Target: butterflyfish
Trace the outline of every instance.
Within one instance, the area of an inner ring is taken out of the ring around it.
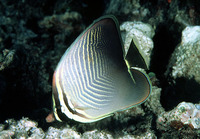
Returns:
[[[143,68],[147,67],[143,58],[137,49],[137,47],[133,41],[126,55],[124,53],[124,49],[117,19],[114,16],[110,15],[101,17],[93,22],[71,45],[66,51],[58,64],[53,76],[52,94],[53,102],[53,112],[56,119],[60,121],[64,121],[70,119],[84,123],[88,123],[97,121],[112,115],[113,113],[131,108],[144,102],[149,96],[151,92],[151,83],[148,76],[136,68],[137,66]]]

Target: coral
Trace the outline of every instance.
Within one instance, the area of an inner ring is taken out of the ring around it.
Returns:
[[[55,138],[59,138],[59,134],[60,130],[56,128],[52,127],[50,127],[47,132],[46,138],[52,139]]]
[[[155,33],[153,27],[152,29],[151,25],[140,22],[127,22],[129,21],[125,22],[120,26],[120,29],[122,33],[122,38],[124,42],[125,52],[126,54],[128,50],[132,40],[133,40],[136,45],[142,54],[145,58],[147,63],[148,68],[150,63],[150,58],[153,47],[153,43],[152,39]]]
[[[5,121],[6,123],[3,128],[5,130],[0,131],[0,138],[6,137],[9,138],[25,138],[30,137],[34,139],[40,138],[44,138],[45,135],[42,129],[37,127],[37,123],[28,119],[29,118],[22,118],[21,120],[17,121],[17,122],[12,119],[11,119]]]
[[[172,110],[168,112],[163,112],[165,113],[160,114],[157,120],[157,124],[158,128],[162,130],[171,126],[177,129],[181,129],[183,126],[184,125],[188,125],[193,129],[200,129],[200,104],[196,104],[184,102],[181,102],[179,105]]]
[[[81,138],[81,134],[77,132],[74,128],[71,128],[67,125],[65,125],[64,129],[63,127],[59,129],[54,127],[49,127],[46,133],[45,138],[46,139],[62,138],[66,138],[66,139],[70,138],[74,138],[78,139]]]
[[[11,138],[14,134],[14,132],[13,131],[5,130],[6,131],[1,131],[0,134],[0,138],[3,139],[13,139]]]
[[[4,49],[1,55],[0,56],[0,71],[3,70],[10,65],[13,60],[15,54],[15,50],[12,50]]]
[[[137,135],[126,135],[122,137],[118,138],[121,139],[156,139],[157,138],[155,134],[151,131],[147,131],[145,134],[136,136]]]
[[[130,18],[130,14],[134,20],[141,20],[150,13],[149,9],[146,8],[141,6],[139,0],[132,0],[124,2],[125,1],[117,0],[111,0],[111,2],[109,4],[107,9],[106,10],[106,14],[113,14],[121,16],[128,15],[129,15]]]
[[[104,138],[109,139],[113,139],[113,136],[110,134],[103,131],[93,130],[94,131],[90,131],[83,133],[82,138],[82,139],[95,138],[102,138],[103,139]]]
[[[193,78],[200,84],[200,41],[200,26],[188,26],[190,27],[186,27],[182,32],[182,40],[180,44],[181,45],[178,45],[172,55],[169,63],[168,68],[165,74],[168,75],[169,75],[174,79],[182,77],[184,77],[188,79],[192,79]],[[172,68],[172,72],[171,70]]]
[[[65,32],[67,36],[72,35],[70,34],[74,31],[79,32],[83,30],[84,26],[81,26],[81,18],[82,18],[80,14],[77,12],[65,12],[64,14],[58,15],[46,16],[43,20],[39,22],[39,26],[42,28],[49,29],[49,30],[52,29],[59,32]]]
[[[70,137],[71,138],[72,137],[77,139],[81,137],[81,135],[76,131],[71,128],[66,128],[68,129],[64,129],[61,131],[60,138],[69,138]]]
[[[50,73],[49,69],[47,65],[48,61],[45,57],[49,57],[50,52],[47,52],[43,46],[47,46],[42,44],[38,38],[38,31],[37,18],[42,14],[38,12],[42,6],[34,7],[37,2],[32,5],[29,3],[23,4],[23,2],[14,3],[8,0],[9,1],[1,1],[0,4],[0,68],[0,101],[1,105],[0,106],[1,114],[0,119],[1,121],[7,119],[7,116],[15,117],[17,115],[24,114],[27,112],[20,112],[24,110],[32,113],[32,110],[38,106],[46,105],[41,103],[46,101],[41,101],[40,97],[46,94],[51,92],[51,86],[49,81]],[[45,68],[45,66],[48,70],[48,73]],[[49,99],[46,96],[45,100]],[[33,100],[35,96],[37,99]],[[36,104],[38,100],[40,103]],[[18,11],[15,10],[18,9]]]
[[[116,112],[113,117],[114,120],[116,120],[116,122],[124,123],[128,123],[128,121],[129,121],[135,117],[135,118],[137,117],[144,116],[145,114],[145,113],[141,106],[140,105],[127,110],[119,112]]]
[[[110,139],[116,138],[121,139],[131,139],[129,138],[134,139],[152,139],[156,138],[155,134],[151,131],[147,131],[147,132],[141,135],[135,135],[127,134],[123,136],[119,137],[121,136],[116,137],[111,134],[104,131],[92,130],[94,131],[90,131],[83,133],[83,134],[81,138],[83,139],[94,138],[100,138],[105,139],[103,138]]]
[[[149,98],[149,100],[148,98],[144,104],[146,106],[146,110],[147,109],[151,111],[155,114],[158,115],[162,113],[163,111],[164,113],[164,108],[162,106],[160,102],[161,88],[159,88],[156,86],[152,86],[152,92]]]
[[[103,125],[94,124],[92,129],[82,129],[84,128],[80,129],[85,131],[81,133],[77,131],[77,128],[81,126],[82,125],[78,125],[70,126],[67,124],[62,124],[62,125],[58,123],[53,125],[57,127],[53,127],[51,126],[45,131],[44,131],[40,128],[38,126],[37,122],[35,122],[27,118],[23,118],[20,120],[16,121],[13,119],[6,120],[4,124],[0,124],[0,138],[20,138],[37,139],[44,138],[44,139],[65,138],[87,139],[90,138],[105,138],[109,139],[118,138],[124,139],[122,138],[134,138],[138,139],[141,138],[145,139],[150,138],[155,138],[154,132],[149,129],[148,130],[145,124],[144,128],[147,132],[139,132],[141,133],[135,135],[130,132],[137,131],[138,126],[142,126],[140,124],[138,125],[132,125],[133,127],[129,126],[125,126],[126,128],[125,127],[121,133],[120,133],[116,126],[120,126],[120,124],[125,124],[123,123],[118,123],[118,124],[111,122],[109,122],[113,131],[111,132],[107,129],[107,125],[106,128],[102,129],[99,128]],[[87,127],[89,125],[83,125]],[[127,120],[123,121],[124,122]]]

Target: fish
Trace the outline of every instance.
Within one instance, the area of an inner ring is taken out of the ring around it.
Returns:
[[[52,89],[53,111],[56,120],[61,121],[66,121],[70,119],[83,123],[90,123],[95,122],[110,116],[117,112],[129,109],[143,103],[150,96],[151,90],[151,82],[147,74],[137,69],[137,67],[146,69],[147,67],[144,59],[138,50],[136,45],[132,42],[126,55],[124,49],[119,28],[119,24],[115,16],[111,15],[106,15],[97,19],[87,28],[82,32],[66,51],[59,62],[53,76]]]

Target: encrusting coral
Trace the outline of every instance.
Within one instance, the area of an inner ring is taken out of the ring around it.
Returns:
[[[172,110],[168,112],[163,112],[165,113],[160,114],[157,120],[157,127],[161,129],[166,128],[170,126],[175,128],[178,129],[182,128],[184,125],[188,125],[189,126],[193,129],[200,129],[200,104],[196,104],[185,102],[181,102],[179,105]]]
[[[196,82],[200,83],[200,40],[200,26],[188,26],[190,27],[186,27],[182,32],[182,39],[181,43],[177,46],[171,57],[168,67],[168,68],[165,74],[167,75],[170,74],[170,76],[174,79],[182,77],[189,79],[193,78],[197,81]],[[171,70],[172,68],[172,72]]]

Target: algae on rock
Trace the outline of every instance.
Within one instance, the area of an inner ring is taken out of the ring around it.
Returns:
[[[182,33],[182,39],[181,43],[177,46],[171,57],[167,70],[165,74],[168,75],[169,75],[174,79],[182,77],[189,79],[190,79],[194,78],[200,85],[200,26],[189,26],[184,29]]]

